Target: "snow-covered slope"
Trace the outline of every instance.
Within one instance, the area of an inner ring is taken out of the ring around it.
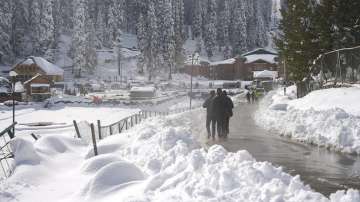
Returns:
[[[268,129],[273,129],[278,131],[282,134],[286,135],[298,140],[332,148],[345,152],[356,153],[360,154],[360,106],[359,102],[360,98],[360,88],[355,87],[349,88],[342,88],[321,90],[315,91],[300,99],[294,99],[296,96],[296,87],[290,87],[287,91],[287,95],[284,97],[283,88],[269,94],[262,102],[261,107],[256,116],[257,122]]]
[[[15,152],[16,169],[12,177],[0,183],[0,201],[4,202],[13,201],[35,202],[52,201],[70,202],[87,201],[106,202],[119,201],[126,202],[135,201],[139,202],[160,201],[228,201],[260,201],[324,201],[354,202],[360,200],[359,192],[354,190],[340,191],[331,195],[329,199],[320,194],[313,191],[301,182],[299,176],[293,177],[267,162],[258,162],[246,151],[240,151],[236,153],[229,153],[222,147],[217,145],[213,146],[206,152],[196,140],[196,134],[192,134],[189,127],[194,120],[199,118],[200,112],[195,111],[175,116],[151,119],[123,134],[112,136],[99,142],[98,148],[100,155],[93,158],[93,152],[90,146],[85,145],[81,140],[73,139],[67,136],[53,135],[47,136],[34,143],[18,138],[13,141],[11,145]]]

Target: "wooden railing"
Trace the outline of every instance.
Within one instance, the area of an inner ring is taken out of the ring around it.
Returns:
[[[98,153],[96,143],[97,141],[113,135],[116,134],[120,134],[125,131],[126,131],[142,122],[146,119],[153,117],[165,116],[179,113],[184,112],[190,110],[187,108],[181,108],[183,109],[178,109],[164,112],[158,111],[150,111],[144,110],[122,119],[121,120],[114,123],[108,125],[102,126],[100,120],[97,121],[97,125],[95,128],[95,124],[91,123],[87,125],[91,128],[91,137],[95,155]],[[84,138],[84,135],[90,135],[90,134],[82,134],[77,122],[75,120],[73,121],[77,137],[78,138]]]
[[[10,144],[10,140],[14,138],[15,136],[13,130],[17,122],[15,122],[9,126],[2,131],[0,133],[0,167],[1,171],[0,173],[0,177],[9,177],[12,173],[13,168],[10,162],[9,163],[9,159],[14,157],[14,155],[9,145]]]

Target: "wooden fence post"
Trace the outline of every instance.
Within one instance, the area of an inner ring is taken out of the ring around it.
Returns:
[[[35,136],[35,134],[34,133],[29,134],[35,139],[35,141],[39,139]]]
[[[79,138],[81,138],[81,137],[77,123],[74,119],[73,122],[78,139]]]
[[[94,155],[97,156],[98,154],[96,142],[95,131],[93,122],[90,126],[91,128],[92,138],[94,151]]]
[[[109,128],[110,136],[111,136],[113,132],[112,129],[112,125],[110,125]]]
[[[133,127],[133,116],[131,116],[130,119],[131,127]]]
[[[100,120],[97,120],[98,130],[98,132],[99,140],[103,139],[102,138],[101,129],[101,125]]]
[[[128,118],[125,119],[125,125],[126,123],[125,128],[127,131],[128,127]]]

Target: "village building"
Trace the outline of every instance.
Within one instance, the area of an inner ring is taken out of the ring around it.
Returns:
[[[211,62],[202,59],[199,64],[194,65],[190,63],[186,63],[184,67],[180,72],[195,76],[201,76],[205,77],[209,79],[218,80],[254,80],[254,72],[267,70],[268,71],[279,71],[279,66],[277,61],[278,59],[278,54],[262,48],[254,50],[239,56],[221,61]]]
[[[23,87],[24,85],[26,96],[26,100],[31,101],[42,101],[46,99],[51,97],[51,92],[50,87],[54,86],[54,82],[50,80],[47,76],[38,74],[32,78],[24,82]]]
[[[246,53],[241,56],[245,58],[244,64],[242,68],[243,68],[244,75],[242,75],[243,78],[247,80],[252,80],[254,79],[253,75],[255,75],[253,73],[257,71],[260,72],[265,70],[270,71],[279,71],[278,56],[278,54],[274,52],[267,50],[263,48],[259,48],[252,51]]]
[[[41,101],[46,99],[51,96],[51,88],[55,86],[55,84],[64,80],[64,70],[57,66],[40,57],[28,57],[28,58],[19,63],[14,66],[12,70],[17,73],[16,80],[22,82],[25,90],[25,99],[28,101]]]
[[[16,78],[17,81],[25,82],[30,79],[39,74],[46,78],[50,81],[55,82],[60,82],[64,80],[64,70],[56,65],[49,62],[43,58],[39,57],[35,57],[31,56],[19,63],[14,66],[12,70],[16,72],[18,75]]]

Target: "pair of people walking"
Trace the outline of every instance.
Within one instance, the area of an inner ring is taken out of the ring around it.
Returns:
[[[229,122],[230,118],[233,114],[232,110],[234,106],[231,98],[227,96],[227,92],[222,90],[221,88],[217,88],[216,96],[214,90],[210,91],[210,97],[204,102],[203,107],[207,109],[206,125],[208,136],[208,138],[212,137],[214,141],[216,133],[217,132],[219,138],[227,138],[229,131]]]

